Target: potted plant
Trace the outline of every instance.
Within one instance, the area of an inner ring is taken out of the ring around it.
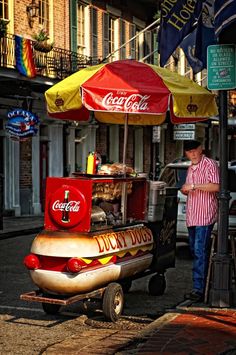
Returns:
[[[39,51],[47,53],[47,52],[51,51],[53,47],[53,43],[50,43],[48,42],[49,38],[47,31],[43,29],[42,29],[36,34],[35,34],[32,36],[35,41],[33,45],[34,49]]]
[[[7,32],[7,27],[10,21],[11,20],[8,20],[0,19],[0,39],[1,37],[5,37],[5,36]]]

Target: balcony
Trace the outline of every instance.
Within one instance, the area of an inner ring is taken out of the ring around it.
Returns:
[[[90,65],[99,63],[97,61],[93,61],[91,57],[90,57],[66,50],[61,48],[53,47],[53,49],[47,53],[38,51],[34,47],[35,41],[31,41],[35,66],[36,68],[37,76],[42,77],[56,79],[61,80],[75,72]],[[16,58],[15,57],[15,36],[10,34],[9,33],[6,37],[0,38],[0,68],[9,69],[15,69]]]

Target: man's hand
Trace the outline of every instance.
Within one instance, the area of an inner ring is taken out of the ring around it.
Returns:
[[[184,184],[181,189],[180,191],[185,195],[188,195],[189,191],[192,191],[193,189],[192,184]]]
[[[180,191],[184,194],[186,195],[190,192],[189,191],[199,190],[209,192],[213,192],[215,193],[219,191],[220,185],[216,183],[207,183],[205,184],[184,184],[181,189]]]

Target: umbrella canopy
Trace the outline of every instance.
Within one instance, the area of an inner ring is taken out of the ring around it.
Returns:
[[[47,90],[45,94],[47,105],[49,115],[56,118],[76,120],[87,120],[89,116],[89,111],[94,111],[97,119],[105,123],[111,123],[118,124],[124,123],[128,113],[128,124],[155,125],[161,124],[165,120],[166,112],[170,110],[172,122],[176,124],[190,122],[195,122],[207,119],[211,116],[215,116],[218,112],[214,96],[211,92],[200,86],[191,80],[167,69],[133,60],[119,60],[111,63],[101,64],[83,69],[68,77]]]

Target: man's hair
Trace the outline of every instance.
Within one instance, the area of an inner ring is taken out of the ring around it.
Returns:
[[[184,141],[184,150],[186,151],[190,151],[190,150],[198,148],[201,144],[202,143],[196,140],[187,140],[189,141]]]

